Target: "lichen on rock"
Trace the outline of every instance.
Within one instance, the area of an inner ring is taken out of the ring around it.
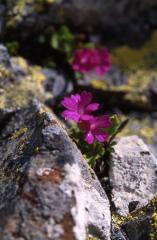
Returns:
[[[10,58],[9,61],[9,69],[6,67],[8,66],[0,68],[0,73],[2,76],[4,83],[1,87],[0,102],[0,108],[2,109],[7,108],[14,109],[21,106],[27,105],[27,104],[31,99],[35,97],[41,101],[43,102],[47,100],[48,99],[53,97],[53,95],[45,91],[44,86],[44,81],[46,80],[46,76],[42,73],[42,71],[41,67],[37,66],[31,66],[21,57],[17,57],[15,58]],[[7,76],[7,80],[5,80],[6,78]]]

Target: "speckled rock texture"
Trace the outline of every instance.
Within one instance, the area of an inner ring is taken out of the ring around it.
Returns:
[[[113,227],[112,235],[111,239],[114,240],[144,240],[156,240],[157,238],[157,230],[156,226],[157,216],[157,197],[155,196],[149,203],[149,204],[142,208],[134,211],[131,213],[126,217],[121,217],[117,215],[117,216],[112,217],[114,222]]]
[[[0,240],[21,240],[25,239],[38,240],[85,240],[88,233],[101,239],[110,240],[110,206],[106,195],[95,175],[89,168],[76,146],[67,135],[66,131],[53,114],[36,100],[24,107],[18,108],[7,120],[3,126],[1,124],[0,147]]]
[[[157,159],[153,156],[148,148],[140,138],[136,136],[132,136],[128,137],[124,137],[120,139],[115,147],[115,153],[113,154],[112,163],[110,170],[110,182],[112,190],[112,200],[115,206],[117,213],[122,216],[127,216],[131,212],[138,208],[145,206],[157,193]]]
[[[44,103],[50,103],[51,106],[56,99],[66,93],[68,87],[64,76],[57,71],[57,70],[45,68],[35,65],[30,65],[27,60],[21,57],[10,57],[7,50],[5,46],[1,44],[0,47],[0,111],[8,111],[8,109],[14,110],[18,107],[20,107],[27,104],[31,99],[35,98],[39,100]],[[3,118],[1,114],[0,119]]]

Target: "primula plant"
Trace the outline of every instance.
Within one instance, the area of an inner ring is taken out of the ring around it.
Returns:
[[[113,152],[113,145],[115,144],[114,139],[116,135],[127,122],[121,124],[116,115],[111,117],[105,114],[97,116],[96,117],[93,113],[100,108],[100,104],[92,101],[92,93],[84,91],[79,94],[72,95],[68,97],[66,97],[62,100],[61,105],[65,107],[65,110],[61,113],[65,120],[71,120],[73,124],[70,130],[70,132],[73,138],[82,152],[85,156],[89,163],[92,168],[95,168],[97,161],[101,161],[106,155],[109,161],[109,155],[112,150]]]

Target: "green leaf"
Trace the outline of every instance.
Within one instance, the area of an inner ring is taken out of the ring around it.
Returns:
[[[117,116],[118,115],[113,115],[111,118],[111,127],[106,131],[110,136],[114,134],[116,131],[120,123],[120,121]]]
[[[72,34],[67,26],[62,26],[59,32],[59,34],[62,40],[68,42],[72,42],[74,38],[73,34]]]
[[[53,34],[52,38],[51,39],[51,45],[54,49],[58,49],[59,47],[59,38],[58,34]]]

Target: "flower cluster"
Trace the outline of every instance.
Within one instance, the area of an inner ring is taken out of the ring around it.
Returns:
[[[75,123],[79,123],[80,128],[85,134],[84,140],[89,144],[91,144],[95,141],[93,140],[96,139],[100,142],[104,142],[108,137],[108,134],[104,130],[110,128],[111,124],[110,116],[106,115],[98,116],[96,117],[92,115],[92,111],[93,112],[99,109],[100,105],[99,103],[91,103],[92,101],[92,94],[89,92],[84,91],[79,94],[71,95],[70,97],[66,97],[62,100],[61,104],[67,109],[62,112],[62,116],[67,120],[71,120],[75,122]]]
[[[111,65],[111,56],[106,48],[101,48],[103,49],[80,49],[76,50],[74,54],[74,58],[72,62],[72,67],[74,71],[77,71],[81,73],[85,73],[90,71],[95,70],[98,75],[101,75],[107,72],[109,69]]]

